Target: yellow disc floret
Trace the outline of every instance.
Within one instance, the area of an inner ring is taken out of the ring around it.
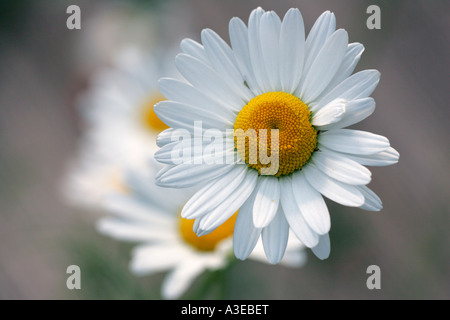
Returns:
[[[180,218],[180,232],[183,240],[198,250],[203,251],[213,251],[216,247],[218,243],[232,236],[237,215],[237,212],[226,221],[210,233],[202,236],[197,236],[193,230],[194,220],[184,219],[186,218]]]
[[[161,94],[157,93],[150,96],[143,104],[141,115],[143,124],[147,130],[150,130],[158,133],[164,130],[170,128],[166,124],[159,119],[154,111],[154,105],[161,101],[166,100]]]
[[[311,124],[311,114],[307,106],[298,97],[284,92],[267,92],[252,99],[240,111],[234,124],[235,134],[235,146],[240,155],[250,167],[258,170],[260,174],[268,174],[276,176],[287,175],[301,168],[310,158],[317,145],[317,131]],[[278,129],[278,133],[272,129]],[[271,160],[269,164],[267,159]]]

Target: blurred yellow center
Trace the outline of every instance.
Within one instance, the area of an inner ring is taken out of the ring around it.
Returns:
[[[142,110],[141,117],[142,115],[142,121],[146,129],[153,131],[160,132],[164,130],[170,128],[166,124],[159,119],[154,111],[154,105],[159,102],[166,99],[159,93],[158,94],[154,94],[150,96],[150,98],[145,101],[143,105]]]
[[[297,97],[285,92],[269,92],[260,95],[249,101],[238,114],[234,127],[235,131],[235,145],[240,155],[250,167],[256,169],[261,175],[261,168],[268,168],[274,165],[266,162],[261,164],[261,155],[263,152],[272,157],[278,159],[278,170],[269,174],[277,176],[288,175],[301,168],[310,158],[317,145],[317,132],[310,122],[311,116],[308,106]],[[278,139],[271,140],[271,129],[278,129],[279,134]],[[238,129],[242,129],[240,134],[244,133],[245,139],[239,139]],[[260,137],[260,129],[266,129],[267,134]],[[249,129],[253,129],[256,135],[245,134]],[[252,159],[257,159],[257,161],[248,161]]]
[[[198,237],[194,231],[193,232],[194,219],[191,220],[180,217],[180,230],[182,238],[189,244],[199,250],[204,251],[213,251],[216,247],[218,243],[232,236],[234,229],[235,222],[237,214],[237,211],[235,214],[209,234]]]

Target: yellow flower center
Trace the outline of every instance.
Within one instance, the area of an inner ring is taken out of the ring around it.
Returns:
[[[154,111],[154,105],[159,102],[166,99],[159,93],[158,94],[154,94],[150,96],[150,98],[146,100],[143,104],[141,115],[142,122],[145,128],[148,130],[159,132],[169,128],[166,124],[159,119]]]
[[[291,174],[296,170],[301,169],[310,158],[317,145],[317,131],[310,122],[311,116],[308,106],[297,97],[285,92],[267,92],[256,97],[249,101],[238,114],[234,127],[235,131],[235,145],[240,155],[250,167],[258,170],[261,175],[261,168],[269,168],[270,175],[278,176]],[[278,129],[278,139],[272,139],[271,129]],[[269,163],[263,159],[270,157],[273,161]],[[270,167],[275,169],[270,173]]]
[[[180,217],[180,232],[182,237],[186,242],[194,247],[198,250],[203,251],[214,251],[218,243],[232,236],[236,219],[237,211],[235,214],[209,234],[198,237],[193,230],[194,220],[185,219]]]

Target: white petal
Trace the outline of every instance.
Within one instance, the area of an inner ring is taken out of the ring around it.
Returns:
[[[311,66],[305,75],[301,86],[297,91],[302,101],[308,104],[320,95],[327,86],[336,73],[344,57],[348,43],[348,35],[346,31],[342,29],[339,29],[330,36],[314,60]]]
[[[312,248],[313,253],[321,260],[325,260],[329,257],[331,248],[329,234],[325,234],[325,235],[320,236],[320,240],[318,245],[316,247]]]
[[[384,151],[390,147],[389,141],[386,137],[368,132],[358,130],[344,129],[337,129],[335,130],[330,130],[319,134],[318,138],[319,148],[322,145],[330,149],[340,152],[354,154],[361,154],[365,155],[378,153]]]
[[[280,66],[280,78],[282,91],[289,93],[293,93],[299,84],[303,70],[305,51],[305,35],[303,19],[299,9],[290,8],[287,12],[282,22],[280,33],[280,58],[279,62]]]
[[[133,250],[133,256],[130,264],[130,268],[133,273],[137,275],[143,275],[166,270],[173,267],[185,258],[189,256],[189,252],[178,246],[171,243],[170,244],[146,245],[140,246]]]
[[[351,101],[347,101],[345,104],[345,111],[339,121],[318,127],[319,130],[327,130],[338,129],[346,127],[362,121],[373,113],[375,109],[375,103],[374,99],[369,97],[370,98],[364,98]],[[324,108],[320,109],[317,113],[326,108],[326,105]]]
[[[219,35],[210,29],[204,29],[201,34],[202,42],[205,48],[205,50],[211,64],[226,82],[232,90],[238,93],[245,101],[249,101],[252,97],[252,93],[250,91],[244,84],[244,80],[241,74],[237,68],[235,59],[231,49]]]
[[[174,132],[177,129],[170,128],[168,129],[167,129],[158,134],[156,141],[156,143],[158,147],[162,147],[172,142],[172,136]]]
[[[246,165],[237,165],[232,168],[232,170],[223,176],[208,183],[193,195],[183,208],[182,215],[183,218],[191,219],[199,217],[212,210],[216,207],[232,194],[245,178],[248,168]]]
[[[161,92],[167,99],[190,105],[195,106],[201,109],[211,111],[224,118],[234,122],[236,117],[236,116],[231,107],[225,103],[222,99],[214,99],[206,95],[196,88],[183,81],[178,80],[176,79],[164,78],[159,80],[159,88]]]
[[[355,207],[361,206],[364,202],[364,197],[356,186],[349,185],[335,180],[329,177],[316,168],[313,164],[309,163],[307,167],[303,171],[305,176],[310,184],[318,191],[323,195],[331,200],[346,206]]]
[[[199,43],[191,39],[183,39],[180,44],[180,49],[181,47],[182,52],[194,57],[202,61],[207,64],[209,64],[210,63],[206,54],[204,47]]]
[[[230,20],[229,27],[230,42],[232,47],[236,62],[239,67],[239,69],[250,88],[254,93],[259,95],[263,92],[260,90],[254,75],[249,52],[248,39],[248,32],[247,27],[243,21],[235,17]]]
[[[350,101],[370,96],[376,87],[379,81],[380,77],[380,73],[376,70],[364,70],[354,74],[343,81],[321,98],[317,102],[310,105],[310,109],[314,111],[320,109],[327,104],[332,101],[339,98]]]
[[[280,179],[281,195],[281,202],[282,208],[289,225],[296,236],[305,246],[310,248],[315,246],[318,244],[319,238],[317,234],[311,229],[303,217],[295,199],[293,193],[292,181],[290,177],[284,177]]]
[[[313,114],[311,123],[315,126],[319,127],[324,126],[335,123],[340,121],[346,111],[346,101],[341,99],[336,99],[331,102]]]
[[[241,260],[246,260],[253,250],[259,239],[262,229],[255,228],[253,222],[253,207],[256,194],[255,191],[242,206],[239,211],[236,220],[233,236],[233,241],[234,253],[236,257]]]
[[[281,91],[281,86],[279,76],[279,44],[279,37],[281,25],[280,19],[276,13],[272,11],[270,11],[263,14],[260,23],[260,35],[262,55],[267,76],[272,91]]]
[[[122,195],[108,195],[104,202],[104,208],[109,212],[113,213],[118,216],[127,219],[161,226],[170,226],[173,222],[170,216],[161,211],[160,207],[155,205],[154,202],[150,202],[143,199],[136,198],[132,196]]]
[[[205,270],[205,265],[203,260],[198,258],[196,259],[189,259],[180,263],[175,269],[166,276],[163,282],[161,289],[162,294],[163,298],[168,299],[178,299],[181,295],[187,291],[189,287],[196,278],[201,273]]]
[[[360,208],[365,210],[372,211],[380,211],[383,207],[381,199],[370,189],[366,186],[359,186],[359,189],[365,198],[365,202],[364,203]]]
[[[371,180],[371,173],[368,169],[356,162],[346,157],[334,152],[326,150],[321,150],[314,153],[313,158],[313,163],[323,172],[332,178],[347,184],[356,185],[363,185],[368,184]]]
[[[361,56],[364,50],[364,46],[359,43],[352,43],[348,45],[345,55],[341,64],[338,70],[333,78],[328,85],[324,92],[328,92],[344,80],[351,75],[360,59]]]
[[[304,73],[308,72],[314,60],[325,43],[327,39],[335,30],[336,24],[336,20],[334,14],[329,11],[324,11],[315,22],[309,33],[305,43],[306,51],[304,69]]]
[[[119,240],[136,242],[135,241],[147,242],[150,241],[167,241],[174,240],[174,236],[170,227],[166,228],[161,228],[161,226],[149,223],[144,224],[140,222],[125,221],[114,218],[104,218],[97,222],[96,227],[99,232]]]
[[[169,126],[174,128],[190,130],[194,127],[196,121],[202,121],[202,128],[205,129],[213,128],[225,131],[228,128],[234,124],[228,119],[222,117],[214,112],[200,108],[195,106],[173,101],[162,101],[155,105],[154,108],[155,112],[160,119]]]
[[[263,229],[262,234],[262,239],[266,256],[270,263],[277,264],[283,258],[286,248],[288,240],[289,234],[289,226],[280,207],[272,221],[268,226]]]
[[[270,224],[276,213],[278,208],[280,197],[280,186],[278,180],[278,178],[270,176],[260,176],[258,179],[257,192],[253,209],[253,220],[256,228],[263,228]]]
[[[356,155],[344,154],[349,158],[363,165],[374,166],[385,166],[394,164],[399,161],[399,154],[394,148],[390,147],[389,148],[379,153],[368,155]]]
[[[248,170],[244,179],[237,188],[235,188],[233,193],[229,195],[219,204],[212,210],[203,216],[200,221],[197,232],[198,237],[199,236],[207,234],[211,232],[227,220],[237,211],[238,211],[251,194],[255,188],[258,176],[256,170]]]
[[[211,164],[210,165],[202,164],[181,164],[174,167],[160,175],[158,175],[156,181],[158,185],[168,188],[183,188],[195,186],[201,183],[205,183],[215,178],[223,176],[233,169],[234,165],[219,164],[215,165]]]
[[[233,92],[226,83],[215,70],[200,60],[185,54],[178,54],[175,61],[178,71],[195,87],[209,96],[216,100],[221,99],[228,105],[233,107],[233,110],[239,111],[243,105],[246,105],[237,93]]]
[[[293,195],[295,199],[303,217],[310,227],[314,231],[320,235],[328,233],[331,226],[331,221],[327,206],[321,194],[312,187],[307,181],[303,173],[299,172],[292,176],[292,181]]]
[[[260,24],[261,18],[265,11],[259,7],[251,12],[249,19],[248,28],[248,40],[249,52],[250,60],[254,75],[259,88],[264,92],[270,91],[270,84],[266,72],[264,64],[264,59],[262,55],[260,28]]]

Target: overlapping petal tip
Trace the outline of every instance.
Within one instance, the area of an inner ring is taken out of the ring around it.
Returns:
[[[233,248],[236,258],[243,260],[247,259],[255,247],[263,230],[259,228],[255,228],[253,221],[253,205],[255,200],[256,194],[254,191],[253,194],[245,201],[241,207],[237,216],[234,230],[233,235]]]
[[[318,245],[311,249],[318,259],[319,258],[320,260],[324,260],[326,259],[330,256],[331,248],[329,233],[324,235],[320,236],[320,239]]]
[[[275,264],[279,263],[283,257],[285,253],[288,241],[289,235],[289,225],[284,215],[283,211],[279,208],[275,216],[267,227],[262,230],[262,239],[265,253],[267,258],[270,263]]]

